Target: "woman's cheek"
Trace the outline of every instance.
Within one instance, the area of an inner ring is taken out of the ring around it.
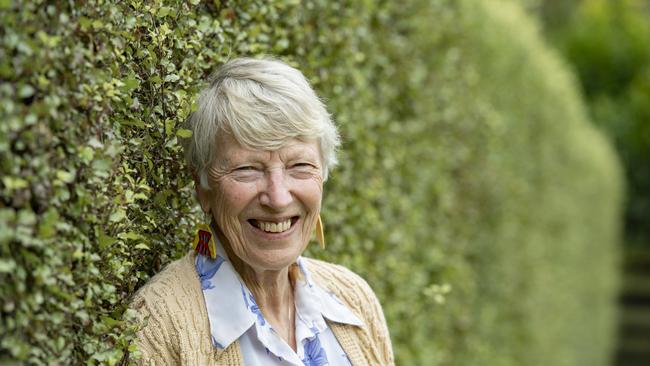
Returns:
[[[231,242],[231,245],[238,245],[239,238],[241,231],[241,227],[237,217],[237,213],[233,211],[235,206],[227,199],[236,199],[237,195],[227,196],[223,190],[225,182],[222,181],[218,188],[218,192],[215,196],[215,206],[216,211],[214,214],[217,224],[221,230]]]

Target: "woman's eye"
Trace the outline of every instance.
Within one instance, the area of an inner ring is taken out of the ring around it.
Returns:
[[[318,167],[311,163],[302,162],[300,163],[296,163],[290,166],[289,170],[294,177],[301,179],[305,179],[314,177],[318,172]]]
[[[255,170],[255,167],[251,166],[244,166],[234,169],[237,171],[251,171]]]
[[[263,176],[263,172],[262,172],[261,168],[254,166],[241,166],[237,167],[231,171],[233,178],[239,181],[246,182],[251,182],[258,179]]]
[[[314,167],[311,164],[307,163],[297,163],[292,166],[292,167],[301,168],[309,168]]]

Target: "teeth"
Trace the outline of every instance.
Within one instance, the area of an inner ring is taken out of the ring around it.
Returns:
[[[291,227],[291,219],[287,219],[287,220],[278,223],[257,221],[258,228],[264,231],[269,232],[276,233],[283,232],[287,230]]]

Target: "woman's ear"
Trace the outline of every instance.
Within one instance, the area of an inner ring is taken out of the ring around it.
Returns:
[[[206,188],[201,185],[201,181],[198,175],[194,173],[195,190],[198,200],[203,212],[209,213],[211,208],[210,206],[211,198],[211,190]]]

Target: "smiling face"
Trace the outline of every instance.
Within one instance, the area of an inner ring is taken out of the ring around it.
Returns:
[[[315,141],[308,142],[292,139],[280,149],[273,151],[250,149],[242,146],[226,134],[221,134],[217,141],[218,157],[209,172],[210,191],[203,189],[197,184],[199,200],[204,211],[211,211],[217,225],[227,239],[233,253],[256,272],[282,270],[292,264],[303,251],[310,240],[321,205],[323,178],[321,158],[318,145]]]

